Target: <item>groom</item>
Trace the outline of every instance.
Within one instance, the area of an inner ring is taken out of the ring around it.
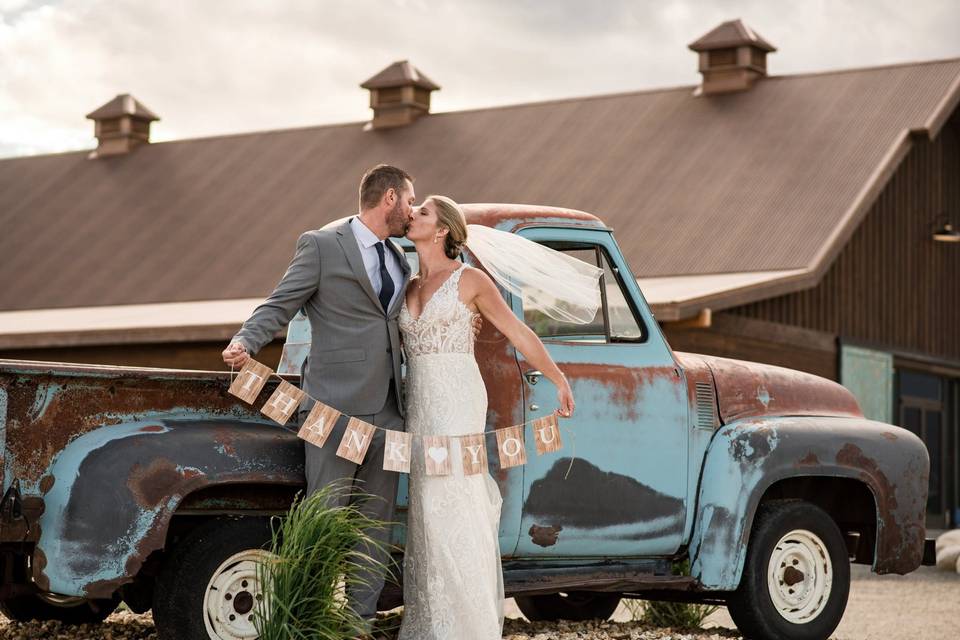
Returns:
[[[400,394],[400,342],[397,320],[411,271],[402,249],[387,238],[404,236],[409,226],[415,197],[412,177],[399,168],[381,164],[364,173],[359,187],[359,214],[334,228],[308,231],[299,236],[295,255],[275,290],[252,314],[223,353],[225,363],[238,367],[272,340],[275,334],[303,307],[311,325],[312,340],[309,355],[302,368],[302,388],[308,395],[344,413],[322,449],[304,441],[307,495],[334,481],[346,478],[359,491],[378,496],[364,504],[363,512],[380,521],[392,521],[399,474],[382,469],[385,433],[378,429],[360,466],[335,455],[350,415],[385,429],[404,430],[403,406]],[[359,576],[363,583],[348,590],[348,603],[366,620],[375,618],[377,601],[384,582],[384,574],[369,563]],[[367,532],[373,537],[387,544],[389,528]],[[302,425],[310,406],[300,407],[298,420]],[[382,563],[390,562],[389,553],[379,553],[376,559]],[[344,494],[339,503],[354,500]]]

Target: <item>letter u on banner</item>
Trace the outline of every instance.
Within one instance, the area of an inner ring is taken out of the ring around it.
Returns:
[[[338,449],[336,455],[361,465],[374,435],[375,427],[365,422],[354,417],[351,417],[348,424]]]
[[[535,442],[538,455],[542,455],[549,452],[555,452],[562,448],[562,442],[558,426],[557,419],[555,413],[541,418],[535,419],[532,426],[535,438]]]
[[[524,440],[524,425],[518,425],[496,430],[496,434],[501,468],[507,468],[522,465],[527,462]]]
[[[229,393],[239,398],[249,404],[254,403],[273,371],[272,369],[250,358],[240,371],[229,387]]]

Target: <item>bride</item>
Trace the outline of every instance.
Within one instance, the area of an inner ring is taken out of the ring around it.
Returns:
[[[492,323],[519,351],[557,387],[558,416],[571,417],[575,404],[569,383],[533,331],[512,313],[490,276],[457,260],[469,236],[465,216],[453,199],[432,195],[414,212],[406,237],[415,244],[421,270],[409,283],[399,318],[407,364],[406,392],[408,432],[418,436],[452,436],[449,454],[453,469],[450,475],[426,475],[422,437],[415,437],[409,481],[408,523],[404,561],[404,612],[399,640],[499,640],[502,634],[504,593],[498,537],[501,497],[496,482],[487,474],[463,475],[458,436],[485,431],[488,396],[474,356],[473,324],[478,315]],[[517,236],[470,224],[470,234],[487,235]],[[468,247],[491,273],[500,273],[475,250],[472,238]],[[539,251],[552,251],[536,245]]]

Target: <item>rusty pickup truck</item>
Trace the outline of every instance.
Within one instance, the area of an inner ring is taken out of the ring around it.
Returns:
[[[500,470],[493,446],[489,465],[504,498],[499,534],[506,590],[530,619],[609,617],[622,597],[723,603],[746,636],[761,638],[827,638],[843,615],[850,583],[850,562],[870,564],[876,573],[909,573],[922,563],[929,460],[923,443],[907,430],[865,419],[852,393],[832,381],[775,366],[671,351],[609,228],[594,215],[565,209],[511,205],[466,205],[469,222],[512,231],[603,268],[602,308],[590,325],[558,324],[503,293],[513,311],[539,334],[571,383],[579,406],[561,451],[531,458],[526,465]],[[160,638],[254,638],[251,610],[259,594],[254,569],[272,515],[283,514],[303,484],[303,442],[256,411],[278,383],[270,382],[252,408],[227,393],[228,372],[137,368],[0,360],[0,450],[4,492],[0,507],[1,611],[12,619],[47,618],[78,622],[101,620],[123,600],[136,613],[152,609]],[[487,322],[475,350],[489,394],[488,429],[529,421],[554,409],[555,389]],[[307,321],[299,312],[288,324],[280,374],[295,385],[310,342]],[[402,550],[407,492],[405,475],[400,484],[394,542]],[[402,604],[396,584],[382,592],[381,610]],[[675,575],[674,566],[688,560],[688,575]]]

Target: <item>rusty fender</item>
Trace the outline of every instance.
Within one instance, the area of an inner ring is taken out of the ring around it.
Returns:
[[[44,497],[46,510],[41,517],[41,534],[34,553],[34,579],[42,589],[61,594],[90,597],[107,597],[121,584],[131,581],[149,554],[164,547],[168,524],[178,505],[189,493],[212,485],[241,483],[303,486],[303,446],[294,434],[276,426],[225,419],[191,419],[159,419],[115,424],[95,429],[70,442],[55,459],[48,472],[55,481]]]
[[[878,519],[874,569],[878,573],[907,573],[919,567],[923,550],[929,462],[927,451],[921,440],[908,431],[891,425],[860,418],[806,417],[765,417],[740,420],[723,427],[716,433],[707,451],[700,485],[695,526],[690,544],[691,572],[704,588],[714,590],[732,590],[737,588],[745,562],[745,553],[754,516],[761,498],[769,487],[785,478],[819,476],[857,479],[868,487],[874,499]]]

